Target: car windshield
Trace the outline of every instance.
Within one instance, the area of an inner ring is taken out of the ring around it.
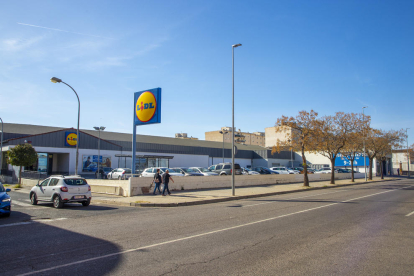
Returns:
[[[184,172],[188,172],[191,171],[187,168],[181,168]]]
[[[87,183],[85,179],[64,179],[65,184],[70,185],[86,185]]]
[[[250,169],[246,168],[244,169],[248,172],[252,171]]]
[[[212,171],[207,168],[198,168],[200,171],[205,172],[210,172]]]
[[[5,190],[2,184],[0,184],[0,192],[5,192]]]
[[[162,171],[160,172],[165,172],[168,168],[158,168]]]
[[[131,173],[131,169],[125,169],[125,173]]]
[[[199,173],[199,171],[195,169],[190,168],[186,170],[187,172],[198,173]]]
[[[103,171],[108,172],[112,171],[112,168],[109,168],[105,167],[104,166]]]
[[[168,168],[169,172],[176,173],[182,173],[180,169],[169,169]]]

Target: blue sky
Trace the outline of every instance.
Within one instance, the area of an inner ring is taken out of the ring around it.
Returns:
[[[235,49],[235,127],[250,133],[273,126],[279,116],[295,116],[299,111],[313,109],[321,115],[333,115],[336,111],[360,113],[362,106],[369,106],[364,112],[372,117],[372,127],[386,129],[409,128],[410,144],[414,143],[414,129],[412,112],[414,81],[414,1],[196,1],[91,1],[15,1],[0,1],[0,116],[4,122],[33,124],[77,128],[77,99],[68,86],[50,83],[50,77],[58,77],[75,88],[81,100],[81,112],[80,127],[87,130],[102,124],[109,131],[132,133],[133,92],[158,87],[162,87],[162,123],[138,127],[136,133],[172,137],[180,131],[203,140],[205,131],[219,130],[221,126],[231,126],[232,74],[231,44],[240,43],[244,46]]]

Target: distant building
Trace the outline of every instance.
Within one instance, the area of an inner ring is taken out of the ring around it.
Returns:
[[[175,138],[186,139],[194,140],[198,140],[198,138],[192,137],[193,136],[189,137],[188,137],[187,133],[176,133],[175,136]]]
[[[242,132],[239,128],[238,132],[235,128],[235,143],[249,145],[256,145],[264,147],[265,143],[265,132],[255,132],[251,133],[247,132]],[[225,143],[231,143],[232,131],[232,127],[222,127],[221,130],[205,132],[205,140],[212,141],[223,142],[223,137]]]
[[[291,128],[287,126],[278,126],[274,127],[271,127],[265,128],[265,146],[266,148],[270,148],[277,145],[277,141],[279,140],[279,141],[283,142],[289,139],[289,137],[293,137],[294,140],[294,137],[295,133],[299,133],[299,131]]]

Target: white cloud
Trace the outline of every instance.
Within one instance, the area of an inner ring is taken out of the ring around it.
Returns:
[[[42,40],[44,39],[44,36],[37,36],[39,37],[35,37],[28,39],[24,39],[14,38],[4,39],[4,40],[0,42],[0,51],[16,52],[25,50],[32,47],[36,44],[37,44]]]

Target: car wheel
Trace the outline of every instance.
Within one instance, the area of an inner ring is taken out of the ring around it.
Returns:
[[[118,176],[118,180],[121,180],[123,178],[120,176]]]
[[[56,195],[53,200],[53,206],[56,208],[62,208],[64,204],[61,200],[60,197],[61,196]]]
[[[37,199],[36,193],[33,192],[30,197],[31,204],[33,205],[37,205],[38,202]]]
[[[221,173],[220,176],[226,176],[228,174],[224,173]]]
[[[90,205],[91,200],[89,199],[86,201],[81,202],[83,206],[84,206],[86,207]]]

